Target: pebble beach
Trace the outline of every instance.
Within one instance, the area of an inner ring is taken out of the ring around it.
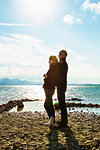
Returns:
[[[68,124],[67,128],[58,128],[58,126],[57,122],[60,121],[60,114],[56,116],[56,121],[55,125],[51,128],[47,126],[44,125],[49,121],[46,112],[33,112],[35,113],[29,112],[9,112],[5,111],[1,113],[0,114],[0,150],[100,150],[100,115],[97,115],[93,113],[79,112],[70,112],[68,115]]]

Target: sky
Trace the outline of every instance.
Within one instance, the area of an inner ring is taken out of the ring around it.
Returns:
[[[69,66],[67,79],[69,84],[100,84],[100,0],[39,0],[0,0],[0,78],[8,78],[13,79],[18,78],[18,79],[31,81],[41,83],[43,82],[43,74],[47,72],[49,68],[49,64],[48,63],[50,55],[56,55],[58,58],[59,51],[62,49],[66,49],[68,55],[66,60]]]

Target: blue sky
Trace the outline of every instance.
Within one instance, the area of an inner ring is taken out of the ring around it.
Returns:
[[[48,68],[49,68],[48,59],[50,55],[54,55],[58,56],[59,51],[62,49],[67,49],[68,53],[67,61],[69,66],[68,75],[68,83],[95,83],[100,84],[100,27],[100,1],[98,0],[52,0],[0,0],[0,78],[8,77],[12,79],[17,78],[24,80],[39,82],[43,82],[43,74],[47,72]]]

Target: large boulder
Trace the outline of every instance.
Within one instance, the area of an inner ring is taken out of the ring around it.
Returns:
[[[23,107],[24,107],[24,105],[22,101],[17,101],[17,104],[18,108]]]

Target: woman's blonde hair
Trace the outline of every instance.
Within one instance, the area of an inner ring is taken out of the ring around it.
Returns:
[[[54,61],[54,63],[58,63],[58,60],[56,56],[50,56],[49,59]]]

